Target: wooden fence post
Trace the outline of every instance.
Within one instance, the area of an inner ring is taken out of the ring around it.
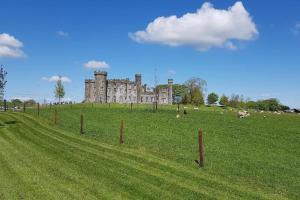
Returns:
[[[84,134],[83,127],[83,116],[81,113],[80,122],[80,134]]]
[[[37,104],[38,110],[38,117],[40,114],[40,104],[39,103]]]
[[[158,102],[156,100],[155,104],[156,102],[156,112],[158,108]]]
[[[7,110],[7,102],[8,101],[4,100],[4,112],[8,111]]]
[[[132,111],[133,103],[131,103],[131,113]]]
[[[57,109],[55,107],[54,118],[54,124],[57,124]]]
[[[204,167],[204,153],[203,138],[203,133],[201,129],[200,128],[198,132],[198,136],[199,152],[199,162],[197,159],[196,162],[198,163],[199,167]]]
[[[23,105],[23,111],[24,113],[26,109],[26,105],[24,104],[26,104],[24,100]]]
[[[125,121],[121,120],[120,130],[120,134],[119,143],[122,144],[124,143],[123,133],[124,131],[124,122]]]
[[[15,113],[15,107],[16,107],[14,102],[13,105],[13,110]]]

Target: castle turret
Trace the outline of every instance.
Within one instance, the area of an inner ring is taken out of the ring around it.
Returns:
[[[94,102],[95,100],[95,89],[94,91],[95,85],[95,81],[90,79],[86,79],[85,82],[85,102]]]
[[[168,104],[172,104],[173,102],[173,79],[168,79]]]
[[[141,74],[135,74],[135,82],[137,90],[137,103],[140,103],[141,101],[142,86],[141,83]]]
[[[94,72],[95,78],[95,102],[106,103],[107,101],[107,72],[105,71],[96,71]]]

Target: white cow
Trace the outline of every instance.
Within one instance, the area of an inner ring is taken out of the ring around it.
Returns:
[[[245,118],[250,116],[250,113],[247,111],[239,111],[238,113],[238,117],[241,118]]]

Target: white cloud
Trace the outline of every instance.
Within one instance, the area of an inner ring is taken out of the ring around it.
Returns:
[[[25,55],[23,51],[20,49],[23,47],[23,43],[14,37],[6,33],[2,33],[1,35],[0,33],[0,57],[4,57],[19,58],[24,57]]]
[[[52,82],[56,82],[60,79],[62,82],[66,82],[67,83],[71,82],[71,79],[65,76],[61,76],[55,75],[54,76],[48,77],[42,77],[41,79],[45,81]]]
[[[294,35],[299,35],[300,33],[300,22],[297,22],[294,27],[293,30]]]
[[[91,60],[86,63],[84,63],[84,67],[92,69],[107,69],[111,67],[104,61]]]
[[[168,76],[171,77],[175,76],[176,72],[175,70],[168,70]]]
[[[231,49],[237,49],[233,42],[236,41],[246,41],[254,39],[258,34],[255,23],[253,22],[251,17],[244,7],[242,2],[238,1],[233,6],[228,8],[227,10],[215,9],[212,4],[207,2],[203,4],[201,8],[194,13],[188,13],[180,17],[175,16],[175,15],[167,17],[158,17],[153,22],[149,23],[145,30],[138,31],[134,33],[130,33],[129,36],[135,41],[141,43],[160,43],[174,47],[183,45],[190,46],[198,50],[203,51],[207,50],[213,47],[221,47]]]
[[[60,31],[55,32],[60,36],[64,37],[68,37],[69,35],[69,33],[65,32],[60,30]]]

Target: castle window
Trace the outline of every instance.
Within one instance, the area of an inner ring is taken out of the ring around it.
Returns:
[[[116,102],[116,96],[113,97],[113,102]]]
[[[114,88],[114,92],[117,92],[117,88]]]

